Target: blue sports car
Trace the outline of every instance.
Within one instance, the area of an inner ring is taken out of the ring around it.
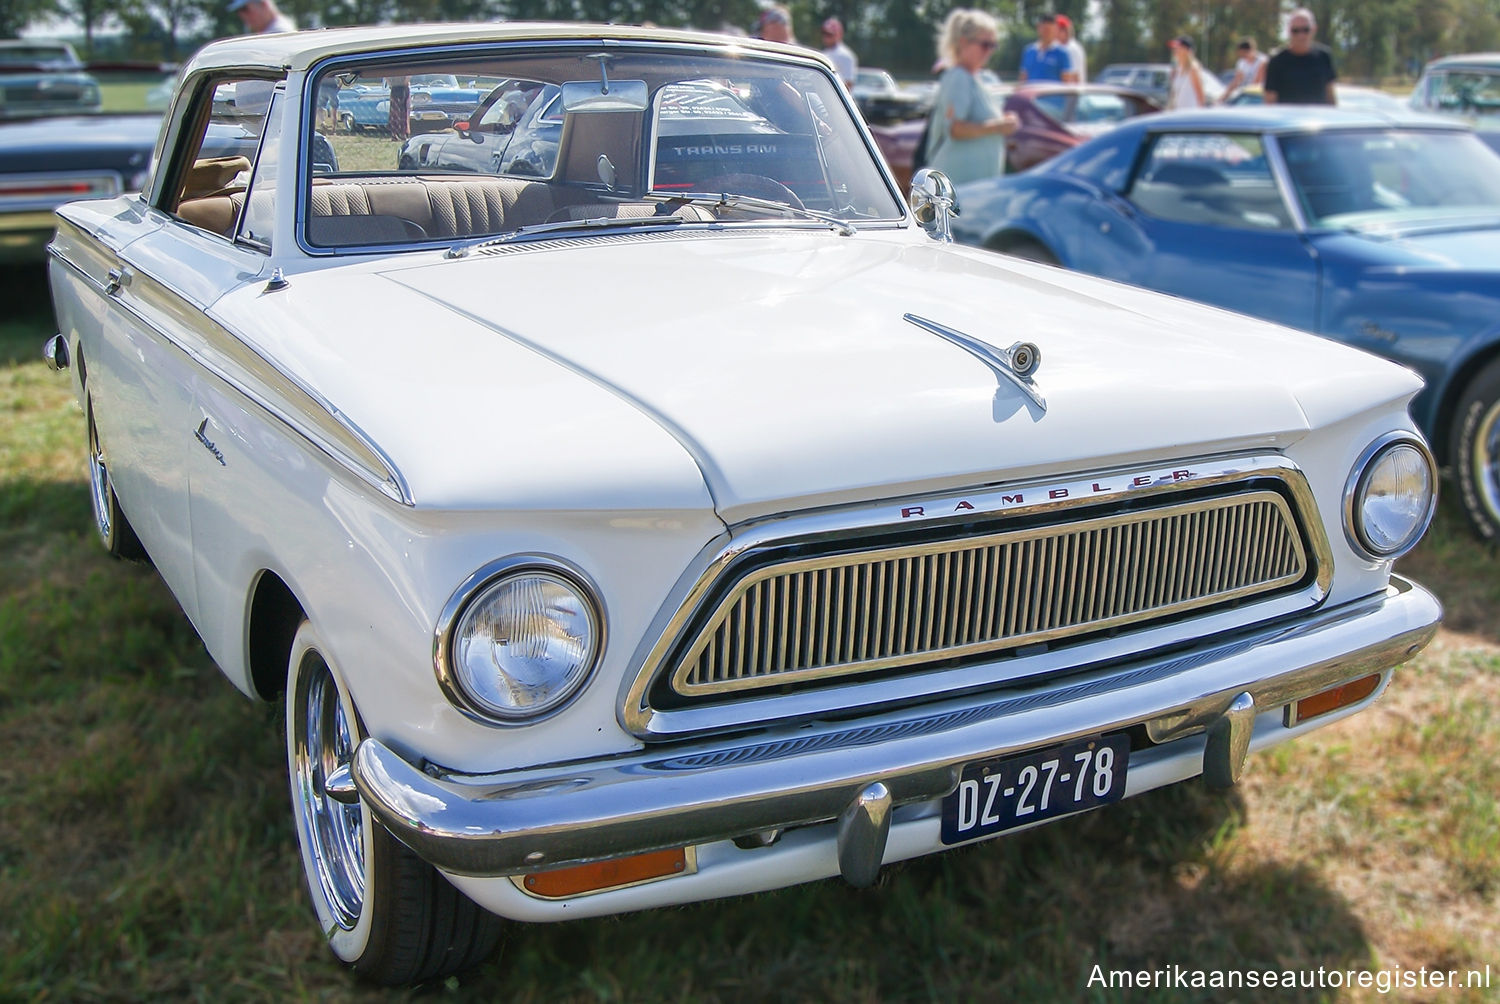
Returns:
[[[1411,408],[1443,461],[1452,468],[1467,516],[1482,538],[1500,543],[1500,157],[1463,125],[1407,113],[1383,114],[1308,107],[1272,106],[1180,112],[1136,119],[1027,173],[962,186],[953,234],[960,241],[1190,298],[1303,329],[1389,357],[1420,372],[1428,383]]]

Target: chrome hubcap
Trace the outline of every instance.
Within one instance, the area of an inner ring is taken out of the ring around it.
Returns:
[[[1483,416],[1474,436],[1475,449],[1473,460],[1474,481],[1488,512],[1493,519],[1500,520],[1500,402],[1496,402]]]
[[[106,545],[111,541],[112,525],[110,499],[111,489],[106,461],[90,411],[88,425],[89,447],[88,469],[90,486],[91,503],[97,531]]]
[[[359,918],[365,894],[364,822],[361,805],[343,805],[330,797],[325,786],[326,779],[342,765],[350,764],[353,751],[352,731],[332,675],[323,659],[315,652],[307,652],[299,679],[295,706],[294,784],[303,836],[313,860],[315,875],[310,877],[317,882],[339,928],[352,929]]]

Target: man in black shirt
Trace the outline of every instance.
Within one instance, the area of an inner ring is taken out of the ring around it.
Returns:
[[[1334,82],[1337,76],[1330,51],[1324,46],[1313,42],[1317,22],[1309,10],[1300,8],[1291,13],[1288,24],[1288,44],[1271,57],[1267,65],[1263,87],[1265,103],[1336,105]]]

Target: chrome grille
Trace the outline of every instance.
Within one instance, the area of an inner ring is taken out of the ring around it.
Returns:
[[[684,697],[700,697],[871,672],[1003,651],[1166,617],[1291,587],[1306,578],[1309,560],[1288,502],[1276,491],[1258,490],[1226,497],[1164,505],[1146,510],[918,544],[886,546],[855,553],[795,560],[755,569],[738,581],[699,630],[672,674],[672,690]]]

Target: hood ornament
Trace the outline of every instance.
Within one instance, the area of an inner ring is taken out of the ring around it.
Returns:
[[[913,314],[905,313],[905,320],[963,349],[983,362],[1000,377],[1016,386],[1033,403],[1045,413],[1047,407],[1045,399],[1031,377],[1039,367],[1041,356],[1039,348],[1032,342],[1017,341],[1007,349],[1000,349],[957,330]]]

